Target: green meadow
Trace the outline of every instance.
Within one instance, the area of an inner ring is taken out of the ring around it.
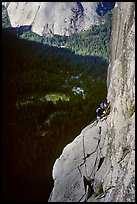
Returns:
[[[45,99],[48,101],[52,101],[55,105],[57,101],[60,100],[65,101],[69,101],[70,97],[62,93],[51,93],[46,95],[45,94]]]

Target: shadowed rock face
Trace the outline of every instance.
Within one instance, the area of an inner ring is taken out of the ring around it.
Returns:
[[[99,24],[100,19],[100,15],[104,14],[114,6],[114,3],[109,2],[109,4],[108,5],[101,2],[4,2],[3,5],[6,6],[12,27],[16,27],[26,25],[32,25],[32,31],[35,32],[40,35],[51,35],[55,34],[60,35],[69,35],[76,32],[87,29],[88,28],[92,25],[95,24]]]
[[[65,147],[60,157],[56,161],[53,167],[53,172],[54,186],[49,201],[62,202],[82,202],[86,200],[88,202],[135,202],[135,6],[134,2],[117,2],[115,9],[114,7],[112,36],[111,55],[111,63],[108,69],[108,91],[107,98],[111,105],[110,113],[105,121],[97,123],[96,121],[88,126],[69,144]],[[88,187],[85,193],[85,184],[83,181],[83,177],[92,181],[94,191],[89,195]]]

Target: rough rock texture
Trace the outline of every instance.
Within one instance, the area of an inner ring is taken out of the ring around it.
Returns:
[[[32,31],[35,32],[40,35],[51,35],[55,34],[60,35],[69,35],[78,31],[83,30],[88,28],[93,24],[99,24],[100,18],[100,16],[98,12],[105,13],[105,12],[108,8],[107,9],[107,4],[104,3],[100,4],[102,2],[3,2],[3,4],[7,9],[8,13],[11,23],[12,27],[14,27],[26,25],[32,25]],[[97,13],[97,9],[99,10]]]
[[[134,2],[117,2],[115,9],[114,7],[112,37],[112,46],[111,63],[108,69],[108,93],[107,98],[111,105],[111,109],[107,119],[102,122],[95,122],[86,127],[78,137],[65,147],[60,157],[56,161],[53,168],[54,187],[50,196],[49,202],[81,202],[85,201],[90,202],[135,202],[135,8]],[[92,188],[88,184],[88,179],[92,181]],[[84,176],[87,180],[87,183],[84,178]]]

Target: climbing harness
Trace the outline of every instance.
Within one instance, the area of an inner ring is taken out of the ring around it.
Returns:
[[[104,116],[108,116],[108,115],[110,112],[110,101],[105,111],[103,111],[103,113],[102,118]]]
[[[106,115],[106,117],[109,115],[110,111],[110,102],[109,102],[107,107],[106,110],[104,110],[102,115],[101,118],[105,117]],[[89,123],[91,124],[95,122],[95,121],[99,122],[98,121],[96,117]]]
[[[110,110],[110,103],[109,101],[107,108],[106,109],[104,108],[105,109],[98,108],[96,111],[97,115],[97,119],[98,123],[100,120],[102,122],[107,119],[108,114],[109,116]],[[103,111],[101,114],[100,111]],[[99,109],[101,110],[98,110]]]

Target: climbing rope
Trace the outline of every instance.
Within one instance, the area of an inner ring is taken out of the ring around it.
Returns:
[[[83,137],[83,151],[84,159],[83,157],[85,166],[85,172],[87,178],[87,171],[86,158],[85,151],[84,138],[84,134]]]
[[[97,120],[97,118],[95,118],[89,123],[91,124]]]
[[[94,179],[92,179],[91,178],[92,174],[93,176],[93,172],[94,174],[93,178],[95,177],[95,168],[97,163],[98,155],[97,153],[96,159],[91,173],[88,177],[87,168],[86,159],[90,156],[96,152],[99,146],[101,138],[101,128],[99,125],[99,131],[100,139],[99,137],[97,145],[95,149],[92,153],[86,155],[84,141],[84,133],[83,136],[83,157],[84,155],[83,160],[84,160],[82,164],[79,166],[78,165],[78,169],[80,172],[82,177],[82,174],[79,167],[82,166],[84,163],[85,169],[85,176],[83,176],[84,180],[84,185],[85,191],[84,195],[83,194],[79,201],[80,202],[84,196],[85,195],[86,195],[86,190],[87,184],[90,188],[92,187],[88,184],[91,184],[91,180],[92,180],[93,183]],[[109,108],[110,108],[110,104],[109,102],[108,106],[102,116],[103,117],[108,115],[110,111]],[[94,118],[93,121],[92,120],[90,124],[95,122],[96,120],[97,122],[97,118]],[[101,152],[101,149],[100,151],[100,155],[103,156]],[[92,188],[93,192],[92,193],[94,192],[93,185]]]
[[[96,162],[97,162],[96,160],[91,174],[89,175],[91,176],[88,176],[87,169],[86,159],[90,156],[95,153],[99,145],[100,141],[100,139],[98,139],[98,143],[94,151],[86,155],[85,151],[84,138],[84,134],[83,137],[83,155],[84,157],[83,158],[84,162],[80,165],[81,167],[84,163],[85,168],[85,172],[86,178],[91,178],[94,168],[95,170]],[[100,129],[99,134],[101,134],[101,126]],[[96,159],[97,161],[97,158]]]
[[[82,141],[83,145],[83,152],[84,158],[83,156],[84,162],[80,165],[81,167],[83,163],[85,167],[85,174],[88,179],[87,169],[86,160],[86,159],[88,155],[86,156],[85,150],[84,139],[84,133],[83,136],[83,143]],[[91,123],[91,124],[96,121],[96,118],[94,118],[92,122]],[[78,168],[79,170],[79,167]],[[80,173],[81,173],[81,172],[80,171]]]
[[[84,138],[84,134],[83,136],[83,151],[84,159],[83,157],[84,161],[85,169],[85,174],[87,178],[89,178],[87,172],[86,158],[87,158],[96,151],[99,145],[100,141],[100,139],[98,139],[98,143],[96,149],[91,153],[86,155],[85,152]],[[103,115],[102,114],[102,118],[103,116],[107,116],[109,114],[110,110],[109,111],[110,105],[110,103],[109,103]],[[93,173],[93,171],[95,168],[97,160],[97,157],[92,171]],[[91,123],[95,122],[97,120],[95,117]],[[101,128],[99,125],[100,130],[99,131],[100,136],[101,134]],[[103,154],[101,152],[100,150],[100,154]],[[91,177],[92,173],[91,173],[90,177]]]
[[[94,165],[94,166],[90,175],[90,179],[94,171],[94,176],[92,177],[95,177],[95,169],[97,162],[98,156],[97,154],[96,159]],[[98,143],[96,147],[96,148],[92,154],[95,152],[96,152],[97,148],[98,149],[100,142],[101,139],[98,139]],[[100,131],[99,129],[99,134],[101,137],[101,127],[99,125]]]

